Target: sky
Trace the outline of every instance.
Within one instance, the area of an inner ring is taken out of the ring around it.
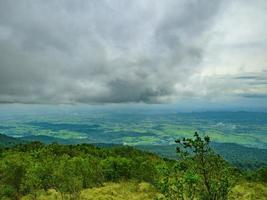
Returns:
[[[27,0],[23,1],[9,0],[0,0],[0,104],[87,104],[91,105],[106,104],[172,104],[182,106],[193,107],[197,105],[234,108],[240,106],[244,108],[267,108],[267,0],[261,0],[116,0]]]

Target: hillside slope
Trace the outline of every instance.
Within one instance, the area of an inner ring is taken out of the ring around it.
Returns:
[[[267,185],[262,183],[248,182],[244,182],[237,185],[232,189],[231,200],[267,200]]]
[[[164,196],[159,193],[158,193],[154,187],[148,183],[143,182],[141,183],[131,181],[127,182],[115,183],[114,182],[106,183],[104,183],[102,187],[97,187],[89,189],[82,190],[79,197],[76,197],[85,200],[129,200],[127,199],[136,200],[152,200],[159,197],[163,197]],[[50,190],[47,192],[40,192],[37,197],[37,200],[52,200],[61,199],[61,194],[60,194],[54,190]],[[29,195],[24,197],[23,196],[22,200],[31,200],[32,196]],[[63,195],[63,199],[68,199],[71,198],[67,195]]]
[[[17,138],[6,136],[8,135],[0,134],[0,147],[4,147],[13,146],[17,144],[24,143],[26,142]]]
[[[249,169],[253,170],[264,166],[267,166],[267,149],[261,149],[250,147],[248,147],[232,143],[220,143],[212,142],[211,145],[215,152],[221,155],[224,159],[228,161],[235,166],[239,168],[245,169]],[[171,145],[139,145],[135,147],[142,150],[153,152],[163,157],[166,157],[172,159],[177,159],[176,146],[175,144]]]
[[[208,197],[218,196],[217,200],[229,198],[240,200],[256,199],[265,200],[267,188],[266,167],[248,174],[233,167],[212,151],[208,146],[209,138],[205,137],[203,141],[196,132],[193,139],[186,139],[181,142],[177,140],[177,152],[183,151],[183,155],[188,155],[176,161],[163,158],[151,153],[142,151],[128,146],[116,146],[109,148],[103,148],[88,144],[70,145],[62,145],[54,143],[49,145],[46,145],[39,142],[28,143],[8,148],[1,149],[0,154],[0,199],[21,199],[22,197],[26,200],[31,199],[47,200],[60,199],[64,200],[73,199],[101,199],[112,199],[116,200],[129,199],[164,199],[163,194],[170,199],[179,199],[182,194],[183,199],[202,199]],[[195,154],[190,155],[181,149],[181,145],[188,147],[188,145],[195,145]],[[209,191],[207,190],[210,186],[214,187]],[[232,190],[232,194],[227,192]]]
[[[152,200],[156,199],[163,200],[167,199],[161,194],[150,184],[145,182],[139,183],[132,181],[128,182],[115,183],[111,182],[109,183],[104,183],[103,187],[97,187],[89,189],[82,190],[80,194],[79,198],[85,200],[130,200],[128,199],[135,200]],[[232,190],[230,200],[267,200],[267,185],[256,183],[243,182],[235,186]],[[62,195],[54,190],[50,190],[46,192],[42,191],[38,193],[37,200],[54,200],[61,199]],[[22,200],[32,200],[32,196],[28,195],[23,197]],[[67,200],[69,197],[67,194],[62,197]]]

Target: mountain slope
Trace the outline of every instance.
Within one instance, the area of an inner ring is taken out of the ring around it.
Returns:
[[[95,187],[90,189],[85,189],[81,191],[80,195],[80,199],[87,200],[124,200],[128,199],[135,200],[151,200],[156,199],[156,198],[161,196],[151,184],[143,182],[141,183],[136,182],[132,181],[127,181],[129,182],[113,183],[115,182],[104,183],[103,186],[99,187]],[[37,198],[39,200],[52,200],[61,199],[61,195],[57,192],[54,190],[50,190],[47,192],[40,192]],[[30,195],[23,197],[22,200],[30,200],[32,199]],[[63,197],[68,198],[68,194]]]
[[[17,144],[24,143],[26,142],[22,140],[17,138],[6,136],[8,135],[0,134],[0,147],[7,147],[16,145]]]
[[[161,194],[150,184],[145,182],[139,183],[131,181],[124,182],[116,183],[112,182],[108,183],[104,183],[102,187],[96,187],[89,189],[85,189],[81,191],[80,195],[80,199],[87,200],[124,200],[128,199],[135,200],[150,200],[157,199],[166,200],[166,198]],[[231,200],[267,200],[267,185],[260,183],[254,183],[244,182],[235,186],[232,190],[231,195],[229,198]],[[54,190],[49,190],[46,192],[40,191],[37,196],[37,200],[52,200],[61,199],[61,195]],[[32,195],[27,195],[22,198],[22,200],[32,200]],[[68,198],[68,195],[65,194],[64,198]]]
[[[247,147],[240,145],[232,143],[217,143],[213,142],[212,141],[211,146],[214,150],[216,152],[222,156],[228,161],[234,165],[240,168],[251,169],[255,169],[263,166],[267,166],[267,149],[261,149],[249,147]],[[177,157],[176,150],[176,146],[175,144],[173,145],[142,145],[136,146],[136,148],[155,153],[162,156],[163,157],[167,157],[172,159],[176,159]]]

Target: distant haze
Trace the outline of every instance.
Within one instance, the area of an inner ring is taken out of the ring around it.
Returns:
[[[171,104],[193,109],[199,105],[206,107],[210,106],[215,108],[234,107],[248,108],[253,107],[267,107],[267,0],[261,0],[111,0],[65,0],[27,0],[23,1],[9,0],[0,0],[0,103],[47,104],[93,104],[120,103]]]

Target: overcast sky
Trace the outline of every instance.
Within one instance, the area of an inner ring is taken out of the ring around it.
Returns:
[[[267,106],[267,0],[130,0],[26,0],[22,1],[12,0],[0,0],[0,103],[7,103],[73,104],[80,103],[96,104],[103,103],[165,103],[198,102],[223,103],[231,105],[237,105],[242,104]]]

